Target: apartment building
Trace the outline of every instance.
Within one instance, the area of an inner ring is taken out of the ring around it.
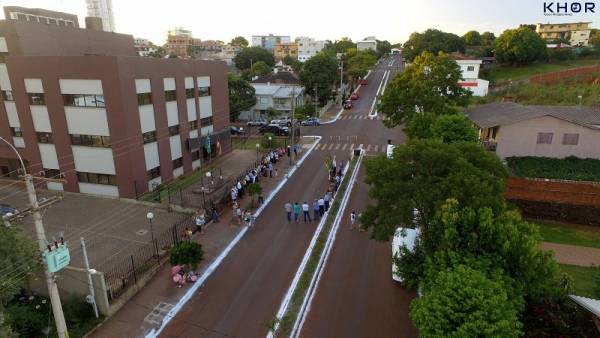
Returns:
[[[191,53],[190,47],[195,46],[199,46],[202,40],[193,38],[191,31],[180,27],[176,27],[176,28],[169,30],[167,34],[167,42],[164,47],[168,54],[174,54],[182,58],[189,58]]]
[[[291,41],[290,36],[281,36],[270,34],[268,35],[253,35],[252,38],[251,46],[256,47],[256,46],[264,48],[270,50],[274,50],[276,44],[281,43],[290,43]]]
[[[0,24],[0,114],[0,136],[12,142],[24,158],[31,173],[44,173],[48,177],[65,177],[65,183],[47,183],[50,189],[118,197],[133,198],[179,176],[198,168],[207,161],[231,150],[226,64],[218,61],[143,58],[136,55],[132,36],[94,30],[42,25],[4,19]],[[16,176],[18,165],[15,154],[6,146],[0,144],[0,174]]]
[[[275,60],[279,61],[283,60],[286,56],[290,56],[294,59],[298,59],[298,43],[294,42],[289,42],[291,43],[276,43],[273,51]]]
[[[358,50],[360,51],[365,50],[371,50],[376,51],[377,49],[377,41],[375,37],[373,36],[369,36],[360,41],[356,41],[357,49]]]
[[[44,24],[79,28],[79,24],[77,16],[73,14],[47,10],[38,8],[28,8],[16,6],[4,6],[3,8],[6,21],[7,20],[14,20]]]
[[[325,47],[326,41],[322,40],[316,40],[312,38],[306,37],[297,37],[295,40],[298,45],[298,61],[304,62],[309,59],[313,56],[317,54]]]
[[[136,50],[138,56],[147,57],[156,52],[157,48],[152,42],[147,39],[141,38],[134,38],[134,47]]]
[[[90,17],[96,17],[101,18],[102,24],[102,30],[109,32],[115,32],[115,23],[112,6],[112,0],[86,0],[87,14]]]
[[[552,24],[550,23],[546,24],[538,23],[536,26],[536,32],[544,39],[548,41],[559,40],[568,40],[571,46],[588,46],[591,29],[591,22],[576,22],[574,23],[562,23]]]

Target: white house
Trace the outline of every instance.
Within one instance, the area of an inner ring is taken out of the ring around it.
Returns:
[[[271,107],[275,109],[279,112],[279,115],[289,116],[292,108],[292,95],[294,98],[294,106],[297,107],[304,104],[304,88],[299,85],[293,84],[273,83],[269,82],[265,83],[253,83],[250,84],[254,87],[257,101],[255,106],[251,108],[252,118],[258,117]]]
[[[371,50],[376,51],[377,47],[377,42],[375,37],[370,36],[362,40],[357,42],[357,49],[360,50]]]
[[[460,66],[462,74],[462,80],[458,83],[463,87],[469,89],[473,94],[475,96],[486,96],[488,93],[489,81],[481,79],[479,79],[479,72],[482,60],[474,59],[462,54],[454,53],[450,55],[457,63]]]
[[[309,59],[313,56],[317,54],[325,47],[326,41],[322,40],[316,40],[312,38],[306,37],[298,37],[294,40],[298,43],[298,61],[304,62]]]

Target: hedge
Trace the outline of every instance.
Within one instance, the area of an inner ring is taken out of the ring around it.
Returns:
[[[510,199],[506,202],[519,208],[524,217],[546,220],[550,219],[554,221],[570,223],[574,223],[600,227],[600,208],[596,208],[592,206],[578,205],[573,205],[560,203],[536,201],[517,199]]]
[[[600,181],[600,160],[594,159],[581,159],[573,156],[561,159],[542,157],[536,157],[529,156],[525,157],[510,157],[506,158],[507,164],[512,174],[516,176],[523,177],[538,178],[557,179],[579,181]]]

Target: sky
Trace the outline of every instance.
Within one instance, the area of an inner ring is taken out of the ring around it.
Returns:
[[[406,41],[412,32],[435,28],[460,35],[470,30],[489,31],[499,34],[504,30],[524,23],[553,22],[592,21],[595,28],[600,27],[600,0],[585,0],[595,1],[597,14],[575,14],[569,17],[543,16],[543,0],[361,0],[313,0],[293,1],[271,0],[201,0],[112,0],[117,32],[149,39],[157,45],[165,44],[167,30],[176,26],[192,30],[194,37],[204,40],[221,40],[227,42],[239,34],[250,41],[251,35],[265,35],[272,33],[276,35],[307,36],[319,39],[335,40],[344,37],[349,37],[355,41],[371,36],[394,43]],[[80,26],[84,27],[84,18],[86,14],[85,0],[0,0],[0,6],[9,5],[41,8],[72,13],[79,16]]]

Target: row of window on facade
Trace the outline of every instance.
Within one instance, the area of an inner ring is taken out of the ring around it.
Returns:
[[[562,139],[562,145],[578,145],[579,135],[578,133],[564,133]],[[554,133],[548,132],[539,132],[537,136],[537,144],[551,144],[553,143],[553,139]]]
[[[145,105],[152,104],[153,100],[152,93],[148,92],[149,93],[141,93],[137,94],[138,105]],[[164,92],[165,102],[176,101],[176,90],[168,90]],[[203,97],[210,96],[211,94],[210,86],[206,86],[204,87],[198,87],[198,96]],[[185,90],[186,98],[194,98],[194,88],[189,88]]]

